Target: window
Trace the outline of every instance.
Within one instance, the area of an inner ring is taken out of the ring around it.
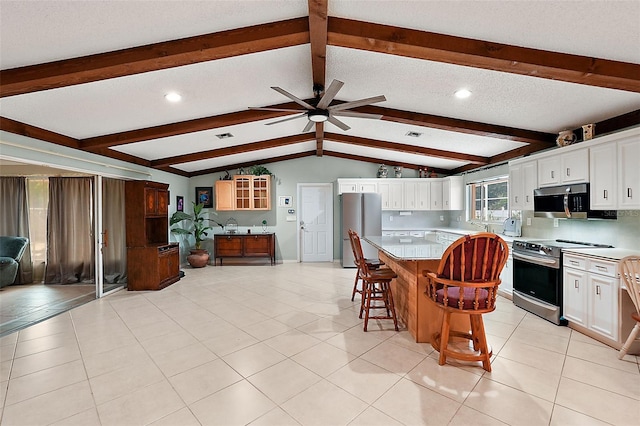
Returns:
[[[477,220],[483,222],[502,222],[509,217],[508,200],[508,181],[507,177],[501,177],[473,183],[468,185],[469,203],[469,220]]]

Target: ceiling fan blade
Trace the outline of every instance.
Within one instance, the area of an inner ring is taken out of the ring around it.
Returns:
[[[354,101],[344,103],[329,107],[328,110],[333,111],[343,110],[347,109],[366,105],[383,101],[387,101],[384,95],[380,95],[378,96],[372,97]]]
[[[317,108],[322,109],[326,109],[342,87],[344,83],[338,80],[334,79],[328,88],[324,93],[317,105]]]
[[[296,119],[301,117],[306,116],[306,113],[301,113],[303,114],[300,114],[283,119],[268,123],[265,123],[265,125],[271,125],[288,121]]]
[[[305,110],[284,109],[280,108],[257,107],[256,107],[249,107],[250,110],[270,111],[281,112],[305,112]]]
[[[380,119],[384,116],[379,114],[362,113],[353,111],[346,110],[344,111],[333,111],[332,110],[331,115],[336,116],[342,116],[359,118],[374,119]]]
[[[349,130],[351,128],[343,122],[332,116],[329,116],[328,121],[341,129],[345,131]]]
[[[307,109],[314,109],[314,106],[313,106],[292,94],[281,88],[277,87],[270,87],[274,90],[282,94]]]
[[[303,133],[308,132],[312,127],[316,123],[310,120],[309,120],[305,127],[304,127],[302,131]]]

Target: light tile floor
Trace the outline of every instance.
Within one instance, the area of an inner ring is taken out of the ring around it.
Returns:
[[[117,292],[0,339],[0,389],[2,425],[418,425],[572,425],[637,425],[640,420],[640,369],[636,355],[618,361],[616,351],[570,329],[553,325],[501,299],[495,312],[485,316],[488,338],[494,349],[492,374],[476,366],[448,364],[440,367],[431,345],[414,343],[406,331],[394,332],[390,321],[373,322],[364,334],[355,303],[349,301],[355,270],[341,268],[336,264],[309,264],[287,263],[274,266],[229,266],[187,270],[185,279],[159,292]]]

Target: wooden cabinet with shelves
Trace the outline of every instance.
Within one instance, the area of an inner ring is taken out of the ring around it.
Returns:
[[[168,216],[168,185],[160,183],[147,181],[126,181],[125,186],[125,202],[128,290],[159,290],[179,280],[179,244],[168,244],[169,225]]]
[[[217,259],[220,259],[220,265],[222,265],[222,259],[226,257],[240,258],[247,257],[268,257],[272,265],[275,264],[275,233],[264,233],[262,234],[214,234],[214,263],[217,264]]]
[[[215,190],[216,210],[224,211],[237,210],[271,210],[271,175],[254,176],[252,175],[235,175],[232,180],[223,181],[216,181],[215,186]]]

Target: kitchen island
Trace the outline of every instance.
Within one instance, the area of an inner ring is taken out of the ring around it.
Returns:
[[[366,236],[362,238],[379,250],[379,258],[399,276],[391,282],[391,287],[397,316],[404,324],[417,343],[429,343],[434,333],[440,331],[443,316],[443,312],[427,299],[425,292],[427,279],[422,275],[424,270],[436,271],[443,253],[452,242],[426,238],[379,236]],[[453,314],[451,320],[451,326],[453,330],[468,331],[470,327],[468,315],[458,314]]]

